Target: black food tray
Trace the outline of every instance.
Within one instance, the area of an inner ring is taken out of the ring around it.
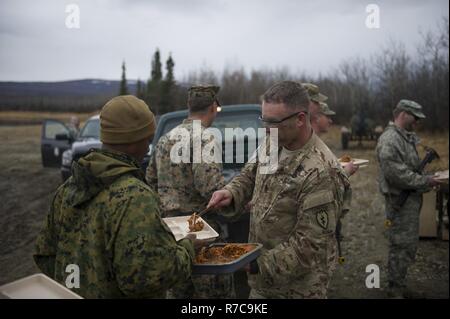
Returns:
[[[208,247],[220,246],[224,246],[228,244],[232,244],[239,245],[239,244],[246,245],[253,245],[256,247],[254,249],[244,254],[237,259],[228,263],[208,264],[205,263],[199,264],[194,263],[192,271],[193,274],[222,274],[233,273],[242,268],[246,265],[260,256],[263,245],[258,243],[215,243],[208,246]]]

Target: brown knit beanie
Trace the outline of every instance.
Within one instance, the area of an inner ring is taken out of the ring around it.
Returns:
[[[103,143],[110,144],[130,144],[148,138],[155,133],[156,125],[155,117],[145,102],[131,95],[124,95],[115,97],[106,103],[102,109],[100,115],[100,138]]]

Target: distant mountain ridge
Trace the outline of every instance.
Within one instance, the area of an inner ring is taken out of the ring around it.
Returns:
[[[75,96],[82,96],[86,97],[91,96],[111,96],[118,95],[120,82],[119,80],[87,79],[83,79],[79,80],[75,80],[52,82],[0,82],[0,105],[2,105],[2,99],[9,97],[30,97]],[[128,80],[127,83],[130,94],[134,94],[136,90],[136,80]]]
[[[90,79],[82,79],[80,80],[74,80],[54,82],[0,82],[0,111],[41,111],[64,112],[91,112],[99,109],[111,98],[119,94],[120,80]],[[128,79],[127,84],[129,94],[135,94],[137,81]]]

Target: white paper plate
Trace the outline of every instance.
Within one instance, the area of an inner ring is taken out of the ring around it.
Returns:
[[[41,273],[23,278],[0,287],[0,293],[8,298],[15,299],[83,299],[83,298],[57,282],[45,275]]]
[[[177,217],[171,217],[163,218],[163,220],[171,230],[175,237],[177,241],[183,238],[185,238],[187,234],[191,233],[196,235],[198,240],[212,240],[220,235],[201,217],[198,219],[204,223],[204,227],[201,231],[195,232],[189,232],[189,227],[188,220],[191,216],[179,216]]]
[[[370,160],[362,159],[353,158],[352,161],[354,164],[359,166],[368,164]],[[340,162],[340,163],[344,168],[347,164],[348,165],[349,162]]]

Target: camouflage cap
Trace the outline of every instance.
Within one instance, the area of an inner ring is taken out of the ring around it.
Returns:
[[[302,84],[307,90],[311,100],[317,103],[324,102],[328,99],[328,97],[320,92],[319,88],[317,85],[310,83],[302,83]]]
[[[335,115],[336,113],[332,110],[329,108],[328,104],[323,102],[319,102],[320,108],[320,112],[328,116]]]
[[[219,86],[207,85],[201,85],[197,86],[192,86],[188,91],[188,104],[191,110],[199,110],[204,109],[210,106],[215,101],[219,107],[220,103],[217,97],[218,91],[219,93],[220,88]]]
[[[420,119],[422,119],[426,118],[422,111],[422,106],[416,102],[410,100],[402,99],[397,105],[395,109],[400,110],[402,110],[410,113],[416,117]]]

